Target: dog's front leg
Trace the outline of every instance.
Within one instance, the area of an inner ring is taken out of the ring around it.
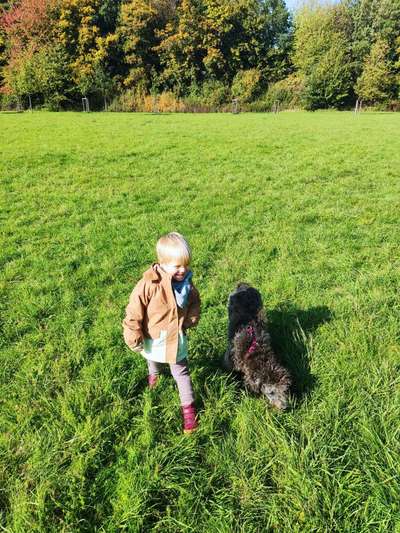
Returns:
[[[230,342],[228,348],[226,351],[224,355],[222,364],[224,369],[228,371],[232,371],[234,368],[232,360],[232,347]]]

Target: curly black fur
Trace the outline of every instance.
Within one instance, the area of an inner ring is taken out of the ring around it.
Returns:
[[[287,369],[282,366],[272,348],[265,317],[263,316],[261,295],[256,289],[244,283],[240,283],[230,295],[228,305],[229,320],[228,335],[228,348],[224,358],[224,366],[230,370],[236,370],[242,374],[245,384],[252,392],[265,395],[272,405],[280,409],[286,409],[291,380],[290,374]],[[252,345],[251,353],[248,352]]]

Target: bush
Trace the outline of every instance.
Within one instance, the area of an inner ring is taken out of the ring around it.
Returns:
[[[108,108],[109,111],[116,112],[128,112],[139,111],[141,101],[144,96],[134,89],[128,89],[113,99]]]
[[[232,94],[235,98],[239,98],[242,103],[250,102],[254,100],[260,94],[261,90],[261,72],[257,69],[250,69],[244,71],[242,70],[237,73],[234,78],[232,84],[231,91],[232,89]]]
[[[264,98],[266,105],[270,110],[273,106],[278,101],[280,108],[289,109],[300,108],[304,89],[304,83],[302,79],[295,74],[291,74],[286,78],[270,85]]]
[[[276,104],[279,104],[279,109],[296,109],[301,108],[301,104],[304,87],[303,80],[295,74],[291,74],[286,78],[277,82],[270,84],[265,94],[258,99],[252,102],[244,103],[241,107],[242,111],[257,112],[271,112]]]
[[[339,108],[350,104],[353,100],[352,77],[352,66],[344,42],[337,40],[337,42],[333,42],[330,47],[319,59],[305,75],[305,84],[303,94],[303,100],[305,109],[312,110],[319,108]]]
[[[184,108],[184,112],[198,113],[201,112],[209,112],[215,110],[209,107],[211,106],[205,104],[201,96],[191,93],[183,98],[182,101]]]
[[[231,95],[230,88],[222,83],[221,81],[215,81],[208,81],[203,84],[201,88],[201,96],[205,105],[216,108],[230,101],[231,99]]]
[[[184,111],[184,105],[182,101],[176,97],[174,93],[170,92],[163,92],[159,95],[155,95],[143,94],[141,91],[130,89],[117,96],[111,103],[108,108],[109,111],[120,112],[177,112]]]
[[[4,111],[8,111],[15,110],[18,108],[18,100],[16,96],[12,94],[6,93],[1,93],[0,91],[0,110]]]
[[[241,111],[248,112],[270,112],[272,109],[272,104],[265,99],[260,99],[253,102],[248,103],[241,106]]]
[[[394,112],[400,112],[400,100],[391,100],[388,104],[388,110]]]
[[[109,108],[110,111],[162,112],[210,112],[222,110],[224,105],[226,106],[230,100],[230,89],[221,82],[214,81],[210,81],[201,86],[193,85],[190,89],[189,94],[183,98],[178,98],[173,92],[165,91],[158,94],[145,94],[140,90],[129,89],[114,99]]]
[[[202,86],[192,85],[188,94],[183,98],[184,112],[210,112],[221,111],[222,107],[231,100],[230,89],[220,81],[213,80],[209,81],[206,81]]]
[[[172,92],[162,92],[159,97],[158,104],[158,108],[159,112],[177,112],[185,110],[183,104]]]

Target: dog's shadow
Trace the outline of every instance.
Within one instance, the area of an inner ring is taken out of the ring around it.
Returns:
[[[309,342],[312,335],[321,325],[332,320],[333,315],[327,306],[318,306],[307,309],[299,309],[289,302],[285,302],[278,305],[273,309],[265,310],[272,346],[279,359],[290,372],[292,377],[292,384],[291,391],[297,402],[301,402],[314,388],[317,384],[317,378],[311,373],[309,355]],[[206,358],[202,357],[200,366],[197,370],[197,382],[201,384],[206,382],[208,377],[228,373],[235,382],[242,384],[242,380],[238,373],[226,371],[223,364],[223,355],[220,348],[207,343],[204,347],[209,352]]]
[[[272,345],[278,356],[282,362],[289,370],[293,379],[292,391],[299,402],[311,392],[317,383],[316,377],[311,373],[310,368],[308,341],[313,332],[322,324],[330,321],[334,317],[328,307],[324,306],[313,307],[305,310],[297,308],[291,304],[286,302],[278,305],[275,309],[266,311],[266,315],[268,320],[268,327],[271,337]]]

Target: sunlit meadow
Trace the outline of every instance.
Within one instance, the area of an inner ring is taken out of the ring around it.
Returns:
[[[400,153],[400,114],[334,112],[227,115],[36,113],[0,114],[1,250],[0,530],[10,532],[130,531],[135,532],[343,532],[400,531],[399,263]],[[160,233],[180,230],[192,244],[194,280],[202,295],[202,319],[190,336],[190,363],[200,414],[200,431],[190,436],[182,435],[178,395],[171,377],[167,373],[153,392],[146,389],[146,362],[124,346],[120,325],[130,290],[154,259],[154,244]],[[295,384],[289,410],[283,414],[269,409],[264,400],[247,393],[236,378],[223,372],[219,364],[226,345],[226,296],[239,280],[255,284],[263,296],[275,349],[293,373]]]

